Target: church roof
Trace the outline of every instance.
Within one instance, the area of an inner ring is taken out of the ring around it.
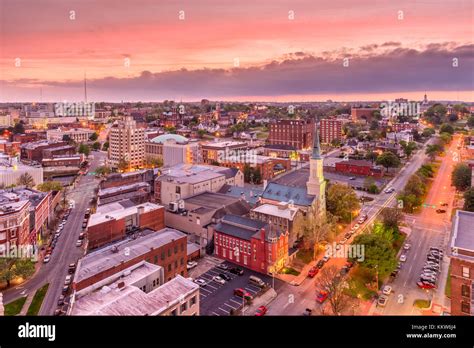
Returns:
[[[262,198],[281,202],[286,202],[293,201],[294,205],[305,206],[310,206],[312,203],[315,197],[314,195],[307,195],[307,187],[299,187],[289,186],[272,182],[270,182],[265,189],[263,193]]]

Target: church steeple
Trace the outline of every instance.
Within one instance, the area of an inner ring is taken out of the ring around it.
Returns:
[[[319,138],[317,120],[315,123],[315,134],[313,144],[312,158],[315,159],[321,159],[320,143]]]

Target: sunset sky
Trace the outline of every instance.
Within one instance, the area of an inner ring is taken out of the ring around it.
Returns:
[[[138,0],[0,0],[0,101],[39,101],[41,89],[43,101],[83,101],[83,74],[87,74],[89,101],[161,101],[165,99],[196,101],[203,99],[280,101],[361,100],[390,99],[401,97],[421,99],[426,90],[430,99],[474,101],[474,81],[473,4],[471,0],[381,0],[281,1],[194,0],[188,1]],[[349,58],[349,66],[343,67],[343,58]],[[70,11],[75,11],[75,20],[70,20]],[[184,20],[179,19],[180,11],[184,11]],[[130,66],[126,67],[126,58],[130,59]],[[452,67],[455,58],[459,66]]]

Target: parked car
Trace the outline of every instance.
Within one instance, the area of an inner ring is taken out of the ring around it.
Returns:
[[[390,276],[393,278],[396,278],[398,276],[399,270],[393,270],[395,271],[391,272]]]
[[[263,306],[260,306],[256,311],[255,316],[263,316],[265,315],[267,311],[267,307]]]
[[[316,265],[317,268],[320,269],[324,266],[325,262],[323,260],[319,260]]]
[[[62,291],[63,294],[66,294],[69,290],[69,285],[64,285]]]
[[[187,264],[187,270],[189,270],[197,266],[199,264],[195,261],[188,261]]]
[[[59,308],[54,311],[54,316],[60,316],[65,314],[65,312],[61,309]]]
[[[349,177],[349,180],[356,180],[356,177]]]
[[[234,267],[230,269],[229,272],[240,276],[244,274],[244,272],[241,268],[235,267]]]
[[[236,296],[245,298],[247,300],[251,300],[253,299],[252,295],[248,292],[241,288],[237,288],[235,289],[234,290],[234,295]]]
[[[65,280],[64,284],[67,285],[71,284],[72,278],[72,276],[71,275],[67,275],[65,279]]]
[[[308,308],[307,307],[303,313],[303,316],[311,316],[312,314],[312,310]]]
[[[388,188],[383,191],[388,194],[393,192],[396,190],[392,187]]]
[[[327,255],[323,257],[322,261],[323,261],[325,264],[328,260],[329,262],[330,256]]]
[[[202,279],[198,278],[199,279],[195,279],[194,282],[200,286],[203,287],[206,285],[206,281]]]
[[[45,264],[49,262],[51,258],[51,256],[52,255],[48,254],[43,258],[43,263],[45,263]]]
[[[343,236],[346,238],[350,238],[352,234],[349,232],[348,232]]]
[[[64,295],[60,295],[58,299],[57,304],[58,306],[62,306],[64,303],[65,296]]]
[[[354,227],[356,230],[361,226],[359,224],[355,224]]]
[[[446,210],[444,209],[436,209],[436,213],[440,214],[445,213],[446,213]]]
[[[74,272],[76,268],[76,264],[74,263],[70,263],[68,267],[68,273],[70,274],[74,273]]]
[[[326,300],[329,294],[327,291],[321,290],[323,291],[320,291],[316,298],[316,301],[321,304]]]
[[[386,295],[383,295],[379,296],[379,297],[377,301],[377,305],[381,307],[385,307],[388,300],[388,297]]]
[[[407,256],[404,254],[401,255],[399,260],[402,262],[405,262],[407,260]]]
[[[232,278],[228,275],[224,273],[219,273],[221,274],[217,275],[226,281],[230,281]]]
[[[441,203],[441,206],[447,207],[448,205],[448,203],[444,202],[445,203]]]
[[[222,263],[220,264],[219,265],[218,263],[217,268],[219,268],[223,270],[228,270],[229,268],[226,264]]]
[[[405,249],[403,250],[409,250],[411,248],[411,244],[407,243],[406,243],[403,248]]]
[[[214,282],[224,285],[226,281],[221,277],[219,276],[215,276],[212,278]]]
[[[418,283],[417,281],[417,286],[422,289],[432,289],[436,287],[435,285],[427,282],[419,281]]]
[[[309,270],[308,275],[308,277],[312,278],[316,275],[318,274],[319,270],[317,267],[313,267]]]

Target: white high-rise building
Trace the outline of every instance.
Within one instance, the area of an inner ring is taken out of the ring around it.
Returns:
[[[111,127],[109,135],[109,163],[112,167],[117,168],[120,161],[124,160],[129,163],[129,168],[137,168],[143,166],[145,155],[145,128],[138,128],[136,123],[131,116],[126,116],[122,121],[118,121]]]

